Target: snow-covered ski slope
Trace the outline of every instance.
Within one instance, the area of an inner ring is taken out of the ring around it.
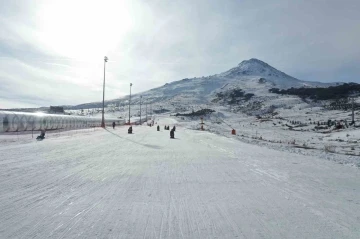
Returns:
[[[128,135],[126,126],[113,129],[80,132],[71,136],[49,137],[41,142],[20,141],[0,145],[0,238],[327,238],[360,238],[360,172],[358,168],[341,165],[314,157],[304,156],[264,148],[206,132],[189,130],[178,126],[173,140],[169,139],[169,131],[163,131],[164,124],[172,126],[176,123],[173,119],[159,119],[161,132],[156,132],[156,127],[134,126],[134,134]]]

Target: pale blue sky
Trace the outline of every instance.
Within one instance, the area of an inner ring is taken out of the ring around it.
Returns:
[[[292,76],[302,80],[330,82],[335,81],[350,81],[360,83],[360,0],[310,0],[306,1],[264,0],[175,0],[167,1],[123,0],[103,1],[79,0],[17,0],[0,0],[0,108],[25,107],[77,104],[102,100],[103,58],[106,54],[110,60],[107,64],[106,99],[114,99],[128,94],[130,81],[133,85],[132,92],[137,93],[183,78],[210,75],[223,72],[235,66],[243,60],[257,58]]]

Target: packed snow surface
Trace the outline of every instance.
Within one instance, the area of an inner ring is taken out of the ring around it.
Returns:
[[[207,132],[190,130],[178,125],[174,139],[169,139],[169,131],[163,130],[165,124],[171,127],[177,122],[173,119],[162,118],[158,121],[161,131],[157,132],[156,127],[134,126],[134,134],[127,134],[127,127],[101,129],[70,134],[49,135],[44,141],[20,140],[0,144],[0,238],[327,238],[360,238],[360,172],[358,168],[339,164],[314,157],[273,150]]]

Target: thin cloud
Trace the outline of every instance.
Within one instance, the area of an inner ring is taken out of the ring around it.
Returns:
[[[333,0],[317,1],[260,0],[256,1],[243,0],[156,1],[146,2],[138,0],[108,0],[103,3],[84,1],[61,1],[51,0],[31,2],[23,0],[20,5],[13,1],[0,1],[4,7],[0,9],[0,104],[2,108],[18,107],[23,104],[36,106],[75,104],[102,100],[102,88],[104,64],[103,59],[105,55],[110,58],[106,66],[106,99],[113,99],[128,94],[128,83],[133,82],[133,93],[141,92],[173,81],[191,77],[199,77],[223,72],[233,67],[243,60],[256,57],[293,76],[303,80],[330,82],[335,81],[352,81],[359,82],[360,49],[357,45],[360,40],[359,16],[360,2],[356,0],[337,1]]]

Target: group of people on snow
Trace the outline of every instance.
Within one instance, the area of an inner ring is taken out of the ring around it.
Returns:
[[[170,130],[170,133],[170,138],[174,138],[174,133],[176,129],[176,126],[173,126],[173,128],[171,130],[170,129],[170,126],[166,126],[165,124],[164,128],[165,130]],[[41,133],[36,139],[39,140],[41,140],[45,138],[45,132],[46,132],[44,128],[43,130],[42,128]],[[133,130],[131,124],[130,127],[128,129],[128,134],[132,134]],[[112,124],[113,129],[115,129],[116,124],[114,121]],[[157,125],[157,131],[160,131],[160,127],[161,126]]]
[[[170,132],[170,138],[174,138],[174,133],[176,129],[176,128],[174,125]],[[164,129],[166,130],[170,130],[170,126],[166,126],[165,124]]]
[[[45,129],[42,129],[41,132],[42,133],[38,136],[37,137],[38,140],[41,140],[45,138]],[[170,138],[174,138],[174,133],[176,129],[176,128],[174,125],[170,132]],[[131,124],[130,127],[128,129],[128,134],[132,134],[133,130]],[[170,126],[166,126],[165,124],[164,128],[165,130],[169,130],[170,128]],[[113,129],[115,129],[116,124],[114,121],[112,124]],[[157,131],[160,131],[160,127],[161,126],[157,125]],[[154,123],[150,124],[150,125],[154,125],[152,124]]]
[[[170,130],[170,126],[166,126],[165,124],[164,129],[165,130]],[[175,131],[176,127],[174,125],[172,129],[173,130]]]

